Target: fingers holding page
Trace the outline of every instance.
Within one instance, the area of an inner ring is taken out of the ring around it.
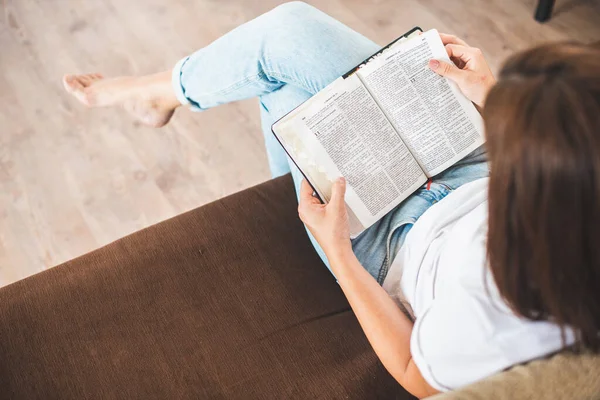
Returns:
[[[467,63],[457,56],[452,54],[452,49],[448,46],[458,46],[469,47],[469,45],[463,40],[454,35],[447,34],[443,33],[438,33],[441,39],[443,44],[444,44],[449,57],[454,63],[458,68],[463,69]]]
[[[445,46],[445,47],[448,54],[451,59],[455,58],[467,63],[472,60],[478,57],[481,57],[482,55],[481,51],[477,48],[466,46],[454,44],[449,44]]]
[[[451,44],[461,45],[464,46],[468,46],[468,44],[463,40],[454,35],[442,33],[438,33],[444,45]]]

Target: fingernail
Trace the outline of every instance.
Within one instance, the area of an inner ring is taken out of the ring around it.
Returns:
[[[343,177],[339,177],[338,179],[337,177],[337,182],[341,184],[342,184],[346,181],[345,180]]]
[[[440,66],[440,64],[438,60],[430,60],[429,62],[429,66],[430,68],[435,70],[436,69]]]

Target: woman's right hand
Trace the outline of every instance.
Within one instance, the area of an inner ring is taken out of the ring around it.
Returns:
[[[483,107],[487,94],[496,81],[480,49],[470,46],[465,42],[455,36],[440,33],[440,37],[453,64],[438,60],[430,60],[429,67],[435,72],[455,82],[466,97],[479,107]]]

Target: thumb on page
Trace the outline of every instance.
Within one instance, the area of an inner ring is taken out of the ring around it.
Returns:
[[[344,208],[344,201],[346,189],[346,180],[341,177],[337,178],[332,187],[332,193],[331,198],[329,204],[337,208]]]
[[[460,81],[464,72],[454,65],[443,61],[433,59],[429,61],[428,65],[430,69],[440,75],[448,78],[456,82]]]

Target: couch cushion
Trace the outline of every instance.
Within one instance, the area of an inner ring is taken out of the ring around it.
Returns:
[[[433,396],[430,400],[486,400],[490,399],[505,400],[536,400],[540,399],[567,400],[575,399],[582,400],[595,400],[600,399],[600,356],[596,354],[574,354],[566,351],[545,359],[536,360],[526,364],[516,366],[508,370],[467,386],[456,391]]]
[[[222,398],[226,399],[275,398],[327,399],[410,398],[396,383],[377,360],[337,284],[313,250],[297,217],[295,196],[290,176],[285,176],[202,207],[138,232],[72,261],[0,289],[0,380],[2,396],[20,399],[53,398],[70,399],[93,398]]]

